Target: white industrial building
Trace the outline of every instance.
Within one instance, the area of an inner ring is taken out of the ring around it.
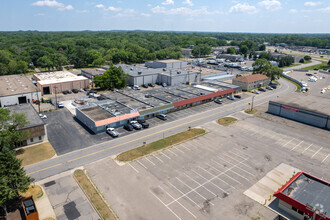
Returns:
[[[10,75],[0,76],[0,107],[1,107],[20,104],[27,103],[32,103],[34,98],[40,100],[41,96],[41,93],[39,89],[33,84],[31,80],[26,77],[26,76],[22,74],[20,75]]]
[[[182,69],[187,67],[187,62],[185,61],[177,60],[173,59],[170,59],[166,60],[158,60],[147,62],[145,63],[145,67],[152,68],[157,68],[174,69]]]

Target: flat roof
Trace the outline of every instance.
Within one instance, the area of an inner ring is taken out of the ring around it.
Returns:
[[[68,82],[75,81],[84,80],[88,80],[88,78],[81,76],[74,75],[73,73],[66,71],[58,71],[54,72],[52,72],[38,73],[33,75],[37,78],[38,83],[41,85],[53,84],[58,83]]]
[[[275,197],[277,193],[282,193],[286,196],[305,205],[309,205],[315,208],[317,208],[323,213],[330,213],[330,183],[321,180],[308,174],[303,172],[298,172],[288,183],[288,184],[281,188],[275,195]]]
[[[268,77],[264,75],[260,74],[251,74],[253,75],[244,76],[232,79],[234,81],[250,82],[251,82],[267,79]]]
[[[37,92],[41,91],[32,83],[32,81],[22,74],[18,75],[8,75],[0,76],[0,97],[9,96],[13,95],[29,93]]]
[[[325,97],[313,96],[307,93],[291,93],[291,94],[284,96],[272,101],[273,102],[278,103],[283,105],[287,105],[291,107],[302,109],[318,113],[330,116],[330,99]]]
[[[154,62],[169,63],[184,62],[185,62],[185,61],[173,59],[169,59],[165,60],[155,60]]]
[[[21,128],[23,129],[37,126],[45,124],[43,120],[40,118],[38,113],[30,103],[26,103],[28,104],[24,104],[9,106],[5,108],[8,108],[11,112],[12,114],[13,112],[20,113],[24,113],[26,116],[28,123],[25,127]]]
[[[164,71],[160,68],[156,68],[158,69],[144,67],[143,65],[139,65],[137,64],[135,65],[119,64],[114,66],[119,67],[121,67],[125,73],[131,76],[135,76],[152,75],[156,75],[163,72]]]
[[[107,70],[100,68],[97,69],[82,69],[81,71],[89,74],[94,76],[101,75]]]

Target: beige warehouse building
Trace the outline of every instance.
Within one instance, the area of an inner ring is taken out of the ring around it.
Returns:
[[[270,78],[267,77],[267,76],[260,74],[254,74],[250,75],[241,77],[235,78],[232,80],[232,84],[239,86],[245,91],[257,88],[264,86],[267,86],[270,82]]]
[[[62,92],[67,90],[80,89],[88,87],[90,82],[89,79],[83,76],[77,76],[67,71],[59,71],[55,72],[51,72],[34,74],[33,78],[37,82],[37,86],[40,90],[42,94],[54,94],[56,88],[56,92]]]

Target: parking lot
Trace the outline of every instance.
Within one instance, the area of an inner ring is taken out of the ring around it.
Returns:
[[[58,110],[46,113],[47,119],[44,120],[47,125],[47,130],[48,138],[58,156],[72,151],[77,150],[84,148],[107,141],[114,139],[104,132],[98,134],[94,134],[87,128],[80,124],[66,108],[58,109]],[[222,106],[239,100],[237,99],[233,101],[224,98],[221,105],[211,102],[189,108],[168,114],[167,115],[168,121],[163,121],[155,117],[147,120],[150,125],[150,128],[179,119],[204,111],[211,109],[218,108]],[[121,127],[116,130],[120,133],[120,137],[128,135],[140,131],[138,130],[128,131]],[[243,94],[242,99],[246,98],[250,96],[249,94]]]
[[[219,219],[230,216],[231,219],[249,219],[254,218],[271,219],[277,216],[273,212],[243,195],[244,191],[253,185],[272,169],[283,162],[323,179],[329,180],[330,151],[328,131],[312,128],[317,131],[309,133],[309,126],[286,120],[285,123],[266,120],[260,117],[252,117],[244,113],[237,113],[238,122],[228,127],[224,127],[212,122],[202,125],[209,133],[200,137],[120,166],[110,159],[106,159],[87,166],[87,170],[91,177],[121,219],[130,219],[133,215],[146,219]],[[268,114],[268,118],[276,117]]]

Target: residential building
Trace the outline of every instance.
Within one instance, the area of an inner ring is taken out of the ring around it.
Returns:
[[[267,77],[267,76],[260,74],[253,74],[251,75],[245,76],[232,79],[232,84],[239,86],[245,91],[264,86],[268,85],[270,82],[270,78]]]
[[[41,99],[41,93],[39,89],[34,85],[32,81],[22,74],[18,75],[8,75],[0,76],[0,107],[1,107],[26,103],[32,103],[34,98],[35,99]]]

